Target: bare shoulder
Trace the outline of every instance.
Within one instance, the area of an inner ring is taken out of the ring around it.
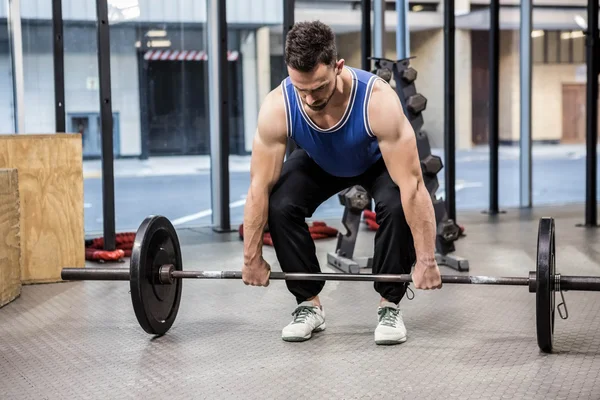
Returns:
[[[406,119],[400,100],[394,89],[386,82],[378,78],[373,86],[371,96],[368,105],[368,113],[369,123],[374,134],[378,137],[398,134]]]
[[[282,87],[279,85],[266,95],[261,105],[258,117],[258,133],[261,138],[266,141],[277,141],[286,140],[287,134],[287,130],[285,100],[282,91]]]

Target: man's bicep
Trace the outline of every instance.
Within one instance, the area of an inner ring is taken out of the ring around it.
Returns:
[[[279,110],[266,104],[259,114],[258,125],[253,142],[252,148],[251,165],[251,178],[254,184],[271,186],[279,176],[285,155],[287,140],[287,134],[285,128],[285,120],[282,126],[279,116]]]
[[[266,170],[271,170],[279,164],[283,164],[283,159],[285,155],[286,145],[285,136],[272,131],[272,128],[265,128],[261,130],[260,125],[256,131],[255,136],[253,141],[251,161],[251,173],[257,173]]]
[[[416,146],[416,139],[412,130],[398,125],[390,129],[398,130],[397,134],[390,133],[389,135],[384,135],[379,139],[380,149],[390,175],[396,184],[402,187],[415,184],[422,179],[421,174],[420,163]]]

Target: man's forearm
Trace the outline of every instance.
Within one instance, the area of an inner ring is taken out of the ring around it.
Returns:
[[[429,194],[423,182],[424,181],[420,181],[414,191],[407,196],[402,200],[404,212],[413,237],[417,261],[427,264],[433,264],[435,259],[436,221],[433,205]]]
[[[247,197],[245,206],[243,230],[244,244],[244,264],[249,265],[262,258],[262,249],[264,233],[264,229],[268,219],[268,211],[269,193],[267,189],[258,188],[251,185]]]

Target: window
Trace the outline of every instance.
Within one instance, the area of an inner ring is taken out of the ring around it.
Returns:
[[[556,64],[560,63],[567,64],[577,64],[585,62],[585,35],[583,31],[576,30],[574,31],[553,31],[536,30],[532,32],[533,63]]]

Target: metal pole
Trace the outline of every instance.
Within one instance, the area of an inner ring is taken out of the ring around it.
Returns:
[[[500,37],[499,20],[499,0],[490,0],[490,25],[489,48],[489,138],[490,163],[489,182],[490,188],[489,197],[489,214],[499,214],[498,194],[499,156],[499,57],[499,41]]]
[[[96,0],[97,22],[98,62],[99,82],[100,114],[100,121],[102,148],[102,168],[104,245],[104,250],[114,250],[116,246],[114,190],[114,168],[113,139],[113,128],[111,86],[110,59],[110,42],[107,0]]]
[[[455,59],[455,11],[454,0],[444,0],[444,18],[445,48],[444,52],[445,68],[444,113],[444,140],[445,160],[444,164],[445,178],[445,199],[448,218],[456,222],[455,163]]]
[[[55,106],[55,128],[56,132],[65,132],[66,130],[64,73],[64,53],[63,30],[62,0],[52,0],[52,10],[53,38],[53,46],[54,80]]]
[[[384,57],[385,46],[384,42],[385,30],[385,0],[374,0],[374,5],[373,9],[374,13],[373,34],[374,44],[374,57],[380,58]]]
[[[230,222],[229,191],[229,168],[228,164],[229,146],[229,122],[227,39],[226,2],[217,0],[207,0],[207,14],[208,68],[209,84],[210,132],[211,156],[211,185],[213,230],[220,232],[231,232]]]
[[[585,216],[585,226],[597,226],[597,139],[598,125],[597,121],[598,95],[598,77],[599,69],[598,60],[599,10],[598,0],[588,0],[587,14],[588,24],[588,28],[586,38],[587,56],[586,115],[586,193]]]
[[[285,57],[286,44],[286,40],[288,32],[292,29],[295,22],[295,0],[283,0],[283,24],[282,29],[283,29],[282,33],[283,51]],[[284,70],[284,74],[287,75],[285,72]]]
[[[342,281],[363,282],[367,281],[384,282],[412,282],[412,276],[408,274],[379,274],[333,273],[297,273],[271,272],[269,276],[271,280],[284,280],[288,281],[297,280],[326,281]],[[498,285],[530,286],[530,277],[501,277],[479,276],[453,275],[441,275],[442,283],[455,284]],[[242,279],[242,271],[190,271],[174,270],[171,275],[175,279]]]
[[[407,19],[408,17],[408,0],[396,0],[397,25],[396,34],[396,43],[397,59],[404,59],[410,57],[410,32]]]
[[[12,55],[13,83],[13,91],[15,114],[15,133],[21,133],[25,132],[25,122],[24,75],[23,52],[22,38],[21,15],[20,0],[9,0],[8,19],[10,28],[9,30],[11,51]]]
[[[412,276],[408,274],[365,274],[343,273],[297,273],[271,272],[270,279],[291,281],[296,280],[324,281],[381,282],[412,282]],[[538,286],[535,271],[531,271],[529,277],[509,277],[450,275],[441,275],[442,283],[453,284],[529,286],[536,290]],[[62,268],[61,273],[61,279],[68,281],[87,280],[125,281],[130,280],[130,268]],[[174,279],[242,279],[242,271],[189,271],[173,269],[173,265],[164,264],[156,269],[160,275],[164,268],[168,268],[168,274]],[[558,277],[561,290],[570,291],[600,291],[600,276],[566,276],[550,275],[552,283]]]
[[[532,0],[521,0],[520,46],[520,206],[529,208],[532,207],[532,123],[531,119],[532,109],[532,40],[531,36],[532,28]]]
[[[371,62],[368,57],[371,57],[372,50],[371,33],[372,35],[371,16],[371,0],[362,0],[361,3],[362,24],[361,29],[361,67],[363,70],[370,71],[371,69]]]
[[[283,30],[282,34],[283,50],[284,58],[285,56],[286,40],[288,32],[291,30],[295,22],[295,0],[283,0]],[[296,146],[293,140],[289,140],[287,144],[286,153],[286,157],[289,157],[296,148]]]
[[[139,94],[141,99],[140,104],[140,116],[141,138],[141,150],[140,159],[145,160],[149,158],[149,132],[150,128],[149,113],[149,89],[146,83],[148,80],[149,61],[145,60],[143,55],[138,55],[138,70]]]

